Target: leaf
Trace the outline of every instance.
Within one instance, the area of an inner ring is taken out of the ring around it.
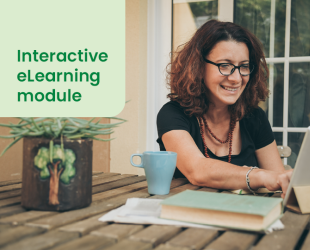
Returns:
[[[18,134],[17,134],[5,136],[0,135],[0,138],[4,138],[7,139],[11,138],[15,138],[24,134],[22,133]]]
[[[89,124],[96,118],[94,117],[88,121],[88,125]]]
[[[70,136],[65,136],[69,139],[72,139],[81,138],[86,135],[83,133],[82,134],[78,134]]]
[[[105,135],[112,134],[113,132],[113,130],[111,129],[103,131],[94,131],[90,130],[82,129],[81,132],[86,133],[92,134],[95,135]]]
[[[63,134],[73,134],[79,131],[79,128],[74,129],[76,130],[67,131],[63,131]]]
[[[115,139],[117,138],[103,139],[94,137],[90,137],[91,139],[101,141],[105,141],[103,142],[110,141]]]
[[[4,153],[12,146],[22,138],[24,137],[22,136],[21,136],[16,139],[5,148],[2,152],[0,156],[0,157],[3,156]]]
[[[102,118],[102,116],[95,124],[96,126],[99,122],[100,124],[100,122]]]
[[[39,136],[44,134],[44,131],[41,131],[37,132],[30,132],[24,135],[31,136]]]
[[[24,125],[15,124],[17,125],[12,124],[1,124],[0,122],[0,126],[3,127],[8,127],[12,128],[17,127],[23,127]]]
[[[79,127],[84,127],[79,124],[75,122],[74,121],[72,118],[66,117],[68,120],[76,126]]]
[[[42,131],[38,126],[36,122],[35,122],[33,118],[31,118],[32,123],[34,126],[38,131]]]

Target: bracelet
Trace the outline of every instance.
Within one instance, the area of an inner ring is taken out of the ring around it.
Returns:
[[[249,176],[250,172],[254,169],[258,169],[258,167],[251,167],[248,171],[246,175],[246,183],[249,190],[250,191],[255,195],[257,193],[255,193],[258,189],[257,190],[253,190],[250,186],[250,180]]]

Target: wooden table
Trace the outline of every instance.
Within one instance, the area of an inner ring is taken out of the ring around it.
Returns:
[[[126,174],[106,173],[94,173],[93,178],[93,203],[87,208],[65,212],[27,211],[20,206],[21,181],[0,182],[0,249],[27,249],[32,250],[47,249],[64,250],[75,249],[101,249],[142,250],[146,249],[169,250],[191,250],[204,249],[208,250],[243,249],[261,250],[272,249],[285,249],[290,250],[297,249],[310,250],[309,215],[299,215],[286,211],[282,219],[286,229],[267,235],[245,232],[212,230],[193,228],[183,228],[174,226],[152,225],[141,225],[110,223],[99,222],[98,218],[107,212],[124,204],[128,198],[136,197],[143,198],[164,198],[187,189],[211,192],[221,192],[218,190],[193,186],[184,179],[173,179],[170,194],[165,196],[150,196],[147,191],[147,184],[144,176],[138,176]]]

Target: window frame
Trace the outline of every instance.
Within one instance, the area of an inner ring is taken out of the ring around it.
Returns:
[[[283,146],[288,146],[288,132],[300,132],[305,133],[308,129],[305,127],[288,127],[288,118],[289,96],[289,71],[290,63],[306,62],[310,62],[310,56],[290,57],[290,41],[291,19],[291,0],[286,0],[286,10],[285,33],[285,50],[284,57],[274,57],[274,42],[275,20],[276,0],[271,0],[271,11],[270,44],[270,57],[265,59],[269,66],[270,75],[269,78],[269,85],[270,93],[268,105],[268,118],[270,123],[272,127],[273,132],[282,132],[283,138]],[[277,63],[284,63],[284,85],[283,108],[283,127],[273,127],[273,72],[274,74],[273,65]],[[287,164],[287,158],[284,159],[284,164]]]

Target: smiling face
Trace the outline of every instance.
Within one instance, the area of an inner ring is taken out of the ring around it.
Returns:
[[[228,76],[225,76],[220,73],[218,67],[209,63],[205,63],[205,67],[204,82],[209,91],[208,97],[210,102],[216,106],[231,105],[235,103],[238,99],[242,93],[246,86],[251,76],[240,76],[239,70],[235,69],[234,73]],[[236,66],[249,63],[249,51],[246,44],[233,41],[221,41],[216,44],[206,58],[207,59],[217,64],[222,63],[230,63]]]

